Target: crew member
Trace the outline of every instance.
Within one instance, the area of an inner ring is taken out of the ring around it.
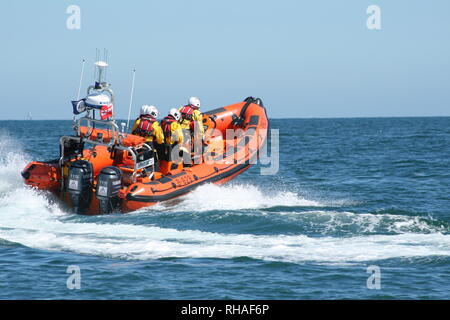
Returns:
[[[163,149],[164,135],[162,130],[157,120],[159,112],[155,106],[142,105],[139,118],[136,119],[132,129],[132,134],[141,136],[145,138],[147,143],[152,147],[153,151],[154,165],[153,169],[156,171],[159,167],[158,162]]]
[[[172,108],[169,112],[168,116],[165,117],[161,122],[161,126],[164,136],[164,142],[167,144],[172,146],[177,143],[179,144],[183,143],[183,136],[179,122],[181,116],[179,111],[175,108]]]
[[[172,150],[176,148],[178,151],[184,140],[183,133],[179,121],[181,117],[180,112],[176,108],[172,108],[169,113],[161,122],[161,127],[164,135],[164,139],[165,147],[160,157],[161,161],[161,173],[165,174],[172,169]]]
[[[192,136],[194,133],[194,126],[197,126],[199,131],[198,134],[201,138],[203,136],[204,130],[202,122],[203,116],[199,109],[201,105],[200,99],[196,97],[189,97],[188,104],[184,106],[179,109],[181,116],[180,124],[183,130],[190,130]]]
[[[203,120],[203,116],[199,109],[201,105],[200,99],[196,97],[189,97],[188,104],[180,108],[181,118],[180,123],[183,131],[185,143],[186,148],[191,151],[192,159],[195,163],[199,163],[201,160],[201,156],[203,145],[204,129],[202,121]]]
[[[163,132],[156,118],[157,118],[159,113],[155,106],[142,105],[140,112],[140,117],[136,119],[132,129],[132,134],[141,136],[145,138],[152,146],[155,140],[157,144],[163,144],[164,140]]]

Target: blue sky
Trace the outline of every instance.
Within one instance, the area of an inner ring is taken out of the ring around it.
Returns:
[[[20,1],[2,0],[0,4],[0,94],[0,119],[24,119],[29,111],[37,119],[71,119],[70,100],[76,97],[82,58],[87,60],[82,91],[92,82],[95,48],[107,48],[109,52],[108,79],[117,95],[116,117],[127,118],[133,67],[137,69],[133,110],[133,116],[137,113],[141,104],[154,104],[165,114],[170,108],[184,104],[189,96],[194,95],[202,99],[204,110],[237,102],[250,95],[262,98],[271,117],[446,116],[450,116],[450,1],[401,0],[391,1],[371,0],[261,1],[55,1]],[[67,8],[72,3],[81,8],[81,30],[66,29]],[[368,30],[366,8],[373,3],[381,8],[381,30]]]

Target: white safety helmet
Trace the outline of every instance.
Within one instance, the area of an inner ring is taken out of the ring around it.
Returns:
[[[152,106],[148,106],[147,110],[147,114],[155,118],[157,118],[159,114],[158,110],[155,106],[151,105]]]
[[[147,105],[142,105],[141,109],[140,110],[140,115],[149,115],[154,117],[157,118],[159,113],[156,107],[152,105],[151,106]]]
[[[172,108],[171,110],[170,108],[169,115],[170,115],[178,121],[180,119],[181,115],[178,109],[174,108]]]
[[[188,104],[195,107],[200,108],[201,104],[200,99],[196,97],[190,97],[188,101]]]
[[[149,106],[147,105],[142,105],[140,111],[140,115],[145,115],[149,114],[148,111]]]

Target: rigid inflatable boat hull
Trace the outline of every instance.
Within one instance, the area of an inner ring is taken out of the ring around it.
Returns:
[[[180,169],[175,169],[163,176],[157,171],[152,178],[132,176],[129,168],[132,164],[130,159],[111,152],[110,148],[100,145],[95,146],[95,148],[83,150],[82,159],[90,164],[92,172],[92,181],[90,201],[81,213],[86,214],[96,214],[100,213],[95,184],[100,173],[105,167],[114,166],[123,170],[122,187],[118,194],[120,206],[117,211],[126,212],[133,211],[185,195],[201,185],[209,183],[218,184],[226,183],[249,168],[258,158],[260,150],[266,142],[267,132],[269,124],[265,109],[260,99],[248,98],[243,102],[205,112],[203,123],[208,129],[209,148],[215,146],[212,150],[204,156],[204,162]],[[67,181],[69,174],[70,166],[75,162],[71,161],[62,168],[58,161],[42,162],[32,162],[23,170],[22,175],[26,184],[41,190],[48,190],[55,194],[70,207],[75,206],[67,189]],[[113,135],[101,130],[87,131],[81,127],[80,132],[81,138],[99,139],[112,139]],[[137,145],[142,142],[142,137],[127,135],[125,141],[130,146]],[[227,129],[234,129],[236,134],[229,139],[226,138]]]

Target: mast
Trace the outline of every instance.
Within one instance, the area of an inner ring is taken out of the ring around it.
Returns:
[[[128,115],[126,127],[126,128],[128,132],[130,118],[131,114],[132,101],[133,97],[134,88],[135,78],[135,74],[136,70],[134,69],[133,69],[132,86],[131,88],[130,101]]]

